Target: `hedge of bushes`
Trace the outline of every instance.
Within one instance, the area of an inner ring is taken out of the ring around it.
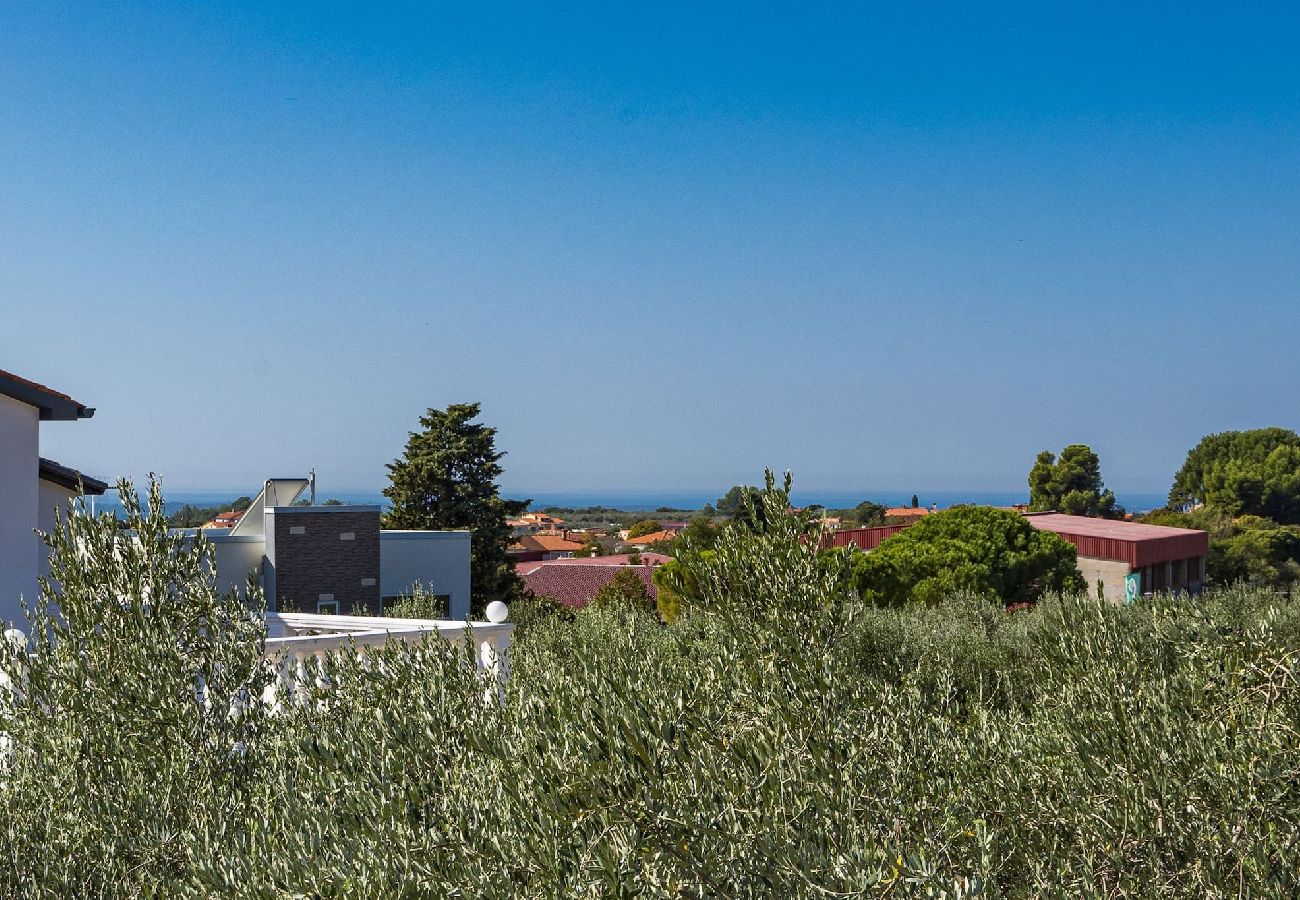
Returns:
[[[392,646],[365,662],[341,654],[313,703],[275,715],[253,701],[272,674],[261,665],[254,620],[234,598],[217,595],[205,580],[202,555],[168,536],[159,508],[137,514],[138,544],[93,521],[70,522],[55,549],[65,617],[34,623],[43,639],[27,664],[11,653],[6,665],[24,688],[2,725],[12,742],[1,792],[5,893],[22,896],[737,896],[1295,896],[1300,814],[1300,696],[1296,685],[1300,603],[1242,589],[1114,607],[1087,597],[1055,597],[1010,615],[980,597],[956,596],[927,608],[873,609],[841,591],[806,543],[734,539],[719,548],[716,601],[687,611],[670,627],[645,610],[611,607],[536,619],[512,652],[512,671],[497,703],[462,650],[435,639],[420,647]]]

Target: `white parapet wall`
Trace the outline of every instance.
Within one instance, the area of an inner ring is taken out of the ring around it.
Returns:
[[[507,622],[508,608],[498,601],[487,607],[488,621],[475,622],[338,615],[320,615],[289,613],[268,613],[266,617],[268,632],[264,653],[279,669],[279,679],[263,693],[263,701],[277,707],[286,702],[305,702],[313,683],[317,683],[331,654],[343,652],[361,654],[392,641],[418,643],[433,634],[453,642],[472,641],[479,670],[495,678],[496,688],[490,682],[485,694],[486,701],[499,696],[500,684],[509,674],[509,649],[514,626]]]

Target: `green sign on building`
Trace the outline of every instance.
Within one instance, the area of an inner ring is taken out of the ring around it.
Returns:
[[[1127,575],[1125,579],[1125,603],[1132,603],[1140,597],[1141,593],[1141,574],[1135,572]]]

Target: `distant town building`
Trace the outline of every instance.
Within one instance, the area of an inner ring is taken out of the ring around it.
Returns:
[[[558,534],[542,533],[523,535],[509,548],[509,554],[513,561],[550,560],[570,557],[585,546],[582,542],[572,540],[567,531]]]
[[[201,530],[217,530],[234,528],[239,522],[243,515],[242,511],[231,510],[219,513],[210,521],[200,526]]]
[[[658,543],[672,540],[677,536],[678,532],[670,531],[665,529],[634,538],[628,538],[622,542],[628,545],[641,547],[648,546]]]
[[[1194,593],[1204,588],[1209,535],[1204,531],[1052,513],[1023,513],[1033,528],[1054,532],[1076,547],[1079,570],[1090,592],[1100,583],[1105,599],[1117,602],[1125,600],[1131,576],[1135,578],[1134,589],[1139,594],[1183,590]],[[876,527],[844,530],[826,535],[824,545],[832,547],[855,546],[866,552],[876,549],[883,541],[909,527],[911,522]]]
[[[884,514],[886,519],[892,518],[899,519],[913,519],[925,516],[938,509],[934,507],[919,507],[904,506],[887,508]]]
[[[633,556],[629,554],[612,554],[604,556],[577,558],[566,558],[555,560],[542,560],[522,561],[515,564],[516,572],[521,575],[534,571],[542,566],[571,565],[601,566],[610,567],[632,565]],[[673,560],[673,557],[663,554],[650,552],[636,554],[640,560],[638,564],[644,567],[654,568]]]

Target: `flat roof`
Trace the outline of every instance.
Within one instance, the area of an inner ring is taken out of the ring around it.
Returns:
[[[1074,544],[1080,556],[1124,561],[1134,568],[1206,555],[1210,539],[1205,531],[1053,513],[1027,513],[1024,518],[1036,529],[1052,531]]]
[[[69,396],[39,383],[28,380],[4,370],[0,370],[0,394],[38,408],[40,420],[69,421],[93,417],[95,410],[75,401]]]
[[[1056,531],[1067,531],[1076,534],[1131,541],[1156,540],[1179,536],[1206,534],[1201,530],[1189,529],[1055,513],[1026,513],[1026,517],[1034,527]]]

